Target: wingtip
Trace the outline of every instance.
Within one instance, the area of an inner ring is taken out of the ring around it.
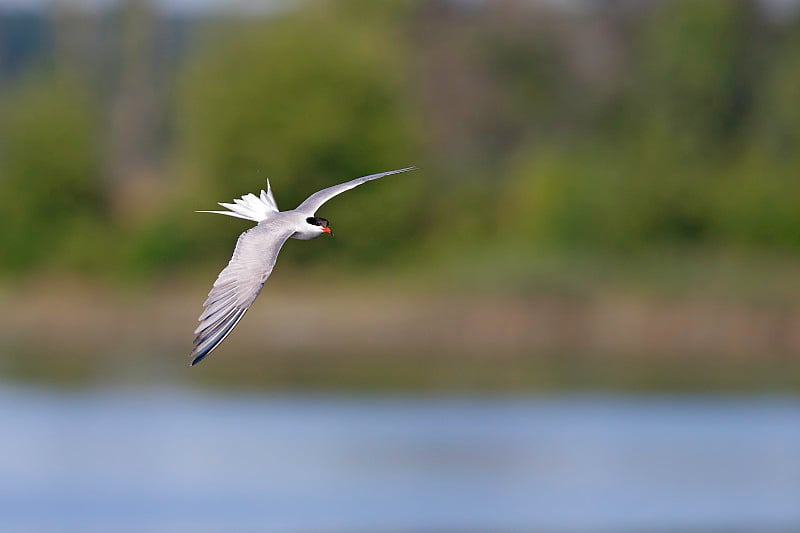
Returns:
[[[209,353],[202,353],[198,354],[194,353],[192,353],[188,356],[194,358],[189,362],[188,366],[191,367],[195,366],[197,364],[203,360],[208,354]]]
[[[208,347],[198,350],[198,346],[196,345],[192,352],[187,355],[191,359],[188,365],[190,368],[196,365],[206,358],[213,349],[209,350]]]
[[[407,167],[388,171],[381,174],[379,175],[385,176],[390,175],[407,172],[410,171],[418,170],[418,166],[409,166],[411,167]]]

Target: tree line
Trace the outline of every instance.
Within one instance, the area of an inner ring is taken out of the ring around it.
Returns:
[[[755,1],[699,2],[688,0],[653,2],[646,10],[619,6],[579,14],[522,2],[487,2],[328,0],[257,18],[222,17],[197,23],[177,54],[163,52],[170,25],[144,1],[130,2],[118,14],[116,45],[98,51],[81,27],[102,33],[103,21],[88,22],[77,13],[54,14],[55,50],[0,90],[0,270],[11,274],[51,269],[138,276],[197,264],[231,249],[231,226],[192,212],[261,188],[269,176],[280,206],[291,208],[316,189],[351,177],[414,164],[424,169],[376,187],[359,188],[348,201],[327,206],[324,215],[339,227],[357,229],[360,236],[323,249],[290,251],[287,261],[335,260],[353,266],[431,251],[461,257],[460,251],[487,245],[527,250],[574,249],[623,254],[660,246],[743,249],[749,253],[800,251],[800,19],[770,20]]]

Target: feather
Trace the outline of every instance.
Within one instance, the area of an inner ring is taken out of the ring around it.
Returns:
[[[240,198],[234,199],[232,203],[221,202],[217,204],[228,210],[226,211],[217,211],[207,210],[195,211],[201,213],[211,213],[235,217],[256,222],[260,222],[279,212],[276,202],[272,194],[271,187],[267,179],[267,191],[261,190],[259,197],[252,193],[245,194]]]

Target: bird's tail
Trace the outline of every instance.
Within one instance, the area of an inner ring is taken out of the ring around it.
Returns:
[[[219,205],[227,209],[227,211],[196,211],[203,213],[211,213],[225,215],[244,219],[259,222],[280,211],[273,196],[268,179],[267,181],[267,191],[261,190],[259,197],[251,193],[244,195],[240,198],[232,200],[235,203],[224,203],[220,202]]]

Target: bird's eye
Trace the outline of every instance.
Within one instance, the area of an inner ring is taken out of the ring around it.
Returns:
[[[317,226],[324,227],[322,228],[328,227],[329,223],[328,220],[321,217],[308,217],[306,220],[309,224]]]

